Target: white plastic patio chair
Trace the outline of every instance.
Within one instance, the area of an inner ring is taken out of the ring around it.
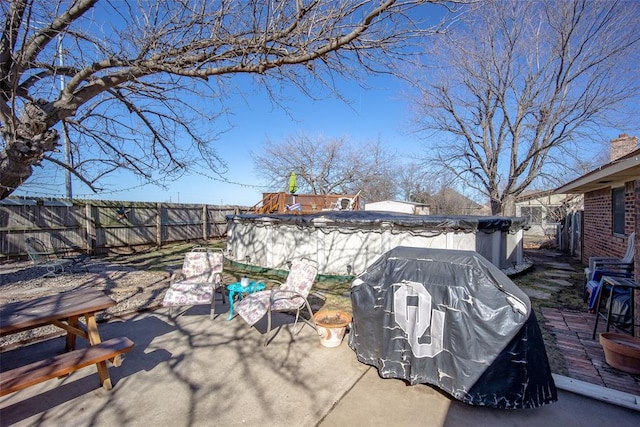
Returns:
[[[610,257],[589,257],[589,266],[585,268],[585,284],[592,280],[595,270],[601,270],[625,272],[629,273],[634,269],[635,239],[635,232],[629,235],[627,243],[627,248],[625,254],[622,258]]]
[[[179,274],[172,274],[171,284],[164,297],[162,305],[170,308],[170,317],[173,313],[173,307],[180,306],[211,305],[210,319],[214,319],[215,311],[215,293],[217,289],[221,289],[223,303],[225,302],[224,289],[222,278],[224,256],[221,250],[196,247],[189,252],[185,254],[184,262]]]
[[[318,268],[316,263],[308,259],[302,259],[293,261],[285,283],[280,283],[279,288],[252,293],[245,297],[235,305],[235,310],[251,327],[266,314],[267,318],[267,329],[263,346],[267,346],[270,340],[270,333],[272,325],[272,312],[296,312],[296,317],[293,327],[295,337],[304,325],[296,331],[296,327],[299,319],[308,324],[316,331],[316,327],[310,305],[307,299],[317,275]],[[306,307],[310,319],[305,319],[301,314],[301,310]]]

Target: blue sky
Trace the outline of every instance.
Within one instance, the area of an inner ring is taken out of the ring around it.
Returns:
[[[368,79],[368,88],[364,89],[354,81],[341,81],[339,85],[342,94],[350,103],[334,98],[329,92],[316,94],[318,99],[311,99],[292,90],[285,101],[286,111],[272,104],[267,95],[245,79],[246,96],[227,100],[230,116],[221,121],[218,127],[227,126],[226,119],[230,120],[233,127],[222,135],[214,143],[217,152],[227,164],[229,170],[224,176],[231,184],[208,178],[213,175],[209,172],[188,174],[164,189],[153,185],[143,185],[134,179],[127,180],[113,175],[109,180],[110,189],[95,196],[77,180],[73,181],[73,198],[84,198],[131,201],[225,204],[251,206],[259,202],[263,191],[276,191],[285,189],[265,187],[256,174],[250,155],[251,151],[258,151],[267,140],[276,142],[301,132],[310,135],[321,135],[325,137],[343,137],[354,143],[365,143],[379,140],[391,149],[405,155],[419,150],[420,143],[417,137],[406,130],[410,119],[408,103],[403,97],[403,87],[400,81],[387,76],[375,76]],[[56,184],[45,191],[52,197],[65,197],[64,175],[62,171],[55,171],[48,178]],[[43,189],[26,185],[14,195],[42,196]],[[283,182],[289,177],[287,172]]]
[[[227,181],[211,178],[214,174],[207,171],[189,173],[178,180],[167,184],[167,189],[150,184],[144,186],[135,178],[112,175],[106,182],[105,191],[95,195],[77,180],[73,180],[73,198],[153,202],[193,203],[252,206],[260,202],[262,192],[286,190],[289,171],[284,171],[282,188],[266,187],[255,172],[250,153],[258,151],[267,140],[277,142],[301,132],[312,136],[341,137],[358,145],[379,140],[388,148],[407,160],[424,152],[425,141],[412,132],[410,101],[402,81],[388,76],[372,76],[367,79],[367,89],[353,81],[343,80],[338,82],[338,87],[348,103],[336,98],[327,90],[315,94],[318,99],[311,99],[293,89],[285,95],[284,105],[286,110],[272,104],[266,93],[255,86],[251,79],[240,79],[244,95],[225,100],[229,115],[212,124],[213,130],[233,125],[230,130],[222,134],[214,143],[218,155],[227,163],[228,171],[224,176]],[[39,185],[25,185],[15,192],[14,196],[51,197],[65,197],[64,173],[60,168],[46,168],[46,187]],[[607,138],[618,136],[615,129]]]
[[[409,119],[408,102],[403,98],[401,81],[389,76],[374,76],[367,79],[368,89],[363,89],[355,82],[347,80],[336,80],[342,96],[348,100],[348,104],[334,97],[327,88],[313,93],[319,99],[311,99],[293,89],[285,89],[285,110],[273,105],[264,91],[249,77],[239,76],[232,78],[232,84],[239,85],[246,95],[224,100],[230,116],[221,119],[218,127],[212,126],[214,132],[228,127],[227,119],[234,127],[221,135],[214,145],[219,156],[227,163],[228,171],[224,177],[229,183],[208,178],[215,175],[208,171],[190,173],[163,188],[152,185],[143,185],[137,178],[112,175],[104,183],[105,191],[95,194],[73,177],[73,198],[81,198],[134,201],[227,204],[249,206],[259,203],[263,192],[286,189],[264,187],[254,170],[250,152],[259,150],[266,141],[278,142],[298,133],[304,133],[311,136],[340,137],[357,144],[378,141],[401,154],[417,153],[420,143],[417,137],[405,131]],[[37,170],[32,185],[28,182],[15,192],[14,196],[51,197],[65,197],[64,170],[50,166]],[[445,9],[429,5],[427,17],[435,23],[443,17]],[[97,8],[97,16],[105,13]],[[288,179],[287,171],[283,183]]]
[[[354,81],[338,80],[337,85],[348,104],[332,96],[327,89],[315,92],[318,99],[311,99],[293,89],[284,89],[287,99],[283,100],[286,110],[272,104],[265,91],[261,90],[252,79],[245,76],[231,79],[244,92],[244,96],[235,96],[224,101],[230,115],[212,124],[213,131],[233,126],[213,143],[221,159],[227,163],[228,171],[224,176],[227,181],[209,178],[215,175],[209,171],[194,171],[163,188],[152,185],[143,185],[134,177],[111,176],[105,183],[105,191],[95,195],[77,180],[73,180],[73,197],[84,198],[131,201],[198,203],[251,206],[260,202],[262,192],[284,190],[289,171],[283,171],[283,188],[267,188],[255,172],[250,153],[258,151],[267,140],[277,142],[299,133],[330,138],[342,138],[356,144],[379,141],[390,150],[408,159],[415,154],[424,153],[424,141],[411,132],[411,116],[410,101],[401,82],[389,76],[376,76],[367,78],[368,89],[363,88]],[[40,197],[65,197],[64,173],[61,169],[48,167],[39,172],[39,185],[24,184],[14,195]],[[442,10],[433,8],[435,21],[441,16]],[[617,137],[618,130],[611,132],[608,138]]]
[[[414,149],[417,143],[411,135],[402,133],[408,119],[407,105],[400,97],[400,86],[389,78],[370,79],[372,89],[362,89],[355,83],[343,85],[343,93],[352,104],[348,105],[343,101],[332,98],[320,100],[312,100],[302,94],[287,104],[287,112],[273,106],[265,95],[252,97],[250,106],[240,104],[233,111],[234,128],[222,136],[216,144],[219,153],[228,164],[227,180],[248,185],[263,185],[256,176],[253,163],[249,155],[250,151],[258,151],[267,140],[277,142],[300,132],[328,137],[344,137],[351,142],[358,143],[380,140],[391,148],[404,152]],[[173,190],[180,193],[180,202],[192,202],[254,205],[260,201],[262,191],[281,190],[276,188],[260,188],[216,182],[193,176],[183,180],[193,185],[190,191],[180,191],[185,186],[173,185]],[[199,194],[198,185],[206,185],[208,194]],[[287,180],[288,172],[284,172],[283,181]],[[171,199],[176,202],[177,193]]]

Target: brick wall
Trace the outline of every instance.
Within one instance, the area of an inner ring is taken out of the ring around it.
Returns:
[[[634,228],[636,233],[635,246],[634,270],[636,283],[640,283],[640,237],[640,221],[636,221]],[[634,310],[635,323],[636,327],[635,334],[636,337],[640,336],[640,292],[636,291],[635,293]],[[636,180],[635,185],[635,211],[636,219],[640,219],[640,180]]]
[[[626,134],[620,134],[618,138],[614,139],[610,142],[610,161],[614,161],[638,149],[638,138],[634,136],[633,137]]]
[[[586,265],[590,256],[609,256],[622,257],[626,251],[627,243],[627,236],[634,231],[636,232],[634,269],[636,282],[640,283],[640,234],[640,211],[640,180],[625,182],[625,237],[612,234],[612,207],[611,188],[603,189],[589,192],[584,195],[584,208],[583,245],[582,260]],[[635,292],[634,309],[635,324],[640,325],[640,292]],[[635,336],[640,336],[640,326],[637,326]]]
[[[611,187],[586,193],[584,199],[584,217],[582,262],[587,265],[589,257],[596,256],[607,256],[620,257],[624,256],[627,245],[627,236],[636,229],[636,212],[638,204],[637,198],[639,197],[635,190],[635,180],[625,183],[625,236],[614,235],[612,231],[612,208]]]

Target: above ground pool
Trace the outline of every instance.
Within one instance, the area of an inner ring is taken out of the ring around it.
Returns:
[[[286,269],[293,259],[304,257],[314,260],[318,263],[320,274],[341,275],[352,275],[359,274],[382,254],[397,246],[408,246],[428,248],[469,250],[478,252],[502,270],[514,269],[523,264],[523,230],[528,225],[525,218],[505,217],[416,215],[371,211],[326,211],[313,214],[244,214],[227,216],[227,256],[232,260],[266,268]]]

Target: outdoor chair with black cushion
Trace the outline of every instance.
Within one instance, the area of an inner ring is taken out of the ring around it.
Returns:
[[[193,247],[185,256],[182,268],[179,273],[173,273],[171,280],[171,284],[164,297],[162,305],[170,308],[170,317],[173,313],[173,307],[181,306],[210,305],[210,318],[213,319],[215,314],[215,291],[220,288],[223,303],[225,303],[225,297],[222,276],[224,261],[224,256],[221,250],[199,247]]]
[[[585,284],[594,279],[594,273],[598,270],[616,271],[617,272],[629,273],[633,271],[634,265],[635,243],[635,232],[629,235],[628,239],[626,252],[622,258],[612,257],[606,257],[602,256],[589,258],[589,266],[585,268]]]
[[[630,289],[616,289],[615,291],[609,294],[609,299],[613,299],[613,301],[607,301],[606,304],[607,307],[611,306],[611,316],[619,327],[631,330],[633,323],[631,304],[631,299],[632,293]]]
[[[248,324],[252,326],[267,314],[267,330],[265,335],[264,346],[268,345],[272,322],[272,312],[296,312],[296,318],[293,326],[294,336],[298,334],[304,325],[296,331],[296,326],[299,319],[306,323],[316,330],[312,310],[307,298],[315,281],[318,271],[317,263],[308,259],[300,259],[292,262],[286,281],[277,288],[249,294],[235,305],[235,310]],[[301,314],[303,307],[308,311],[309,319],[305,319]]]
[[[589,312],[595,312],[598,299],[599,293],[602,292],[604,287],[603,278],[607,276],[629,278],[633,278],[633,274],[622,271],[595,270],[591,280],[585,285],[583,296],[584,300],[588,305]]]

